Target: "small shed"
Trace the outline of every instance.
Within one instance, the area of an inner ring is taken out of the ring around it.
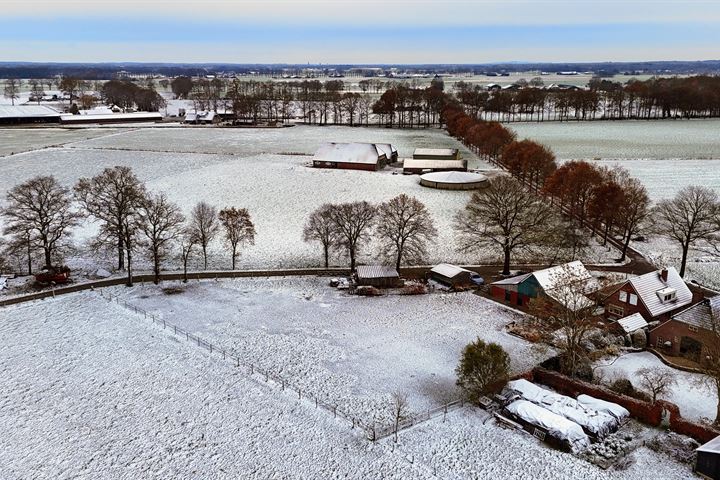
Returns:
[[[626,334],[632,334],[638,330],[643,329],[648,327],[648,323],[640,313],[637,312],[629,316],[617,320],[617,324],[620,329]]]
[[[720,435],[701,446],[696,451],[695,473],[707,478],[716,480],[720,479]]]
[[[399,275],[396,269],[393,267],[377,265],[372,265],[368,266],[357,266],[356,273],[357,284],[360,286],[372,286],[378,288],[393,288],[399,286],[400,282]]]
[[[413,159],[440,160],[461,160],[459,149],[451,148],[416,148],[413,154]]]
[[[389,144],[375,144],[378,150],[379,151],[385,154],[386,158],[389,163],[393,163],[398,161],[398,151],[393,145]]]
[[[456,171],[463,172],[467,171],[467,160],[446,160],[418,159],[414,158],[404,160],[403,165],[403,173],[414,174],[418,174],[434,172],[441,172]]]
[[[432,268],[429,273],[429,278],[445,285],[453,287],[465,287],[469,286],[482,285],[483,279],[475,272],[447,263],[443,263]]]

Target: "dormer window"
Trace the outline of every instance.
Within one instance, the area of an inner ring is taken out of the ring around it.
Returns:
[[[669,287],[656,291],[661,303],[668,303],[674,301],[677,297],[677,293],[676,289]]]

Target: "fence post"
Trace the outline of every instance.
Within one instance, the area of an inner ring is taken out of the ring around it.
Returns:
[[[250,364],[250,374],[253,375],[254,373],[254,365],[252,364]]]
[[[189,334],[186,330],[186,341],[189,341]]]
[[[177,326],[174,326],[174,334],[177,335]]]
[[[165,330],[166,326],[166,322],[164,318],[163,319],[163,327]]]

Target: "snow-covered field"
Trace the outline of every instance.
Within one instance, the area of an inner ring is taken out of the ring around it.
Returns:
[[[114,133],[117,130],[106,128],[79,128],[75,129],[63,128],[34,128],[28,129],[0,128],[0,157],[8,155],[52,146],[56,146],[72,142],[89,139]],[[0,160],[1,165],[4,160]]]
[[[325,411],[246,376],[245,372],[160,329],[124,307],[107,302],[96,293],[88,292],[1,309],[0,333],[5,341],[0,353],[0,461],[3,478],[179,478],[305,479],[310,478],[434,478],[451,479],[496,478],[509,479],[576,478],[626,480],[692,478],[690,468],[641,447],[634,455],[638,462],[625,471],[603,471],[571,455],[549,449],[527,434],[505,430],[481,412],[467,407],[403,432],[396,447],[389,438],[373,444]],[[369,369],[362,356],[356,365],[344,364],[348,370]]]
[[[339,405],[353,416],[370,423],[376,418],[380,424],[392,393],[399,391],[408,395],[411,409],[418,413],[444,404],[458,398],[454,371],[463,347],[478,337],[499,343],[513,354],[512,373],[527,371],[550,354],[535,350],[526,342],[505,332],[504,327],[521,316],[471,292],[414,296],[393,295],[373,298],[351,296],[327,286],[328,278],[270,278],[209,282],[174,283],[183,292],[169,295],[154,285],[115,288],[110,291],[132,306],[139,307],[224,349],[233,351],[248,364],[254,364],[284,377],[311,394]]]
[[[220,207],[235,206],[248,208],[256,224],[256,242],[242,253],[239,268],[297,267],[320,266],[321,250],[318,246],[302,242],[302,229],[308,215],[321,204],[360,200],[382,202],[403,192],[415,196],[425,203],[433,216],[439,233],[429,251],[428,262],[482,263],[498,260],[498,254],[491,252],[468,255],[456,252],[452,224],[453,216],[464,207],[470,196],[470,192],[437,190],[421,187],[417,176],[393,175],[391,171],[369,172],[309,168],[307,164],[318,145],[328,140],[390,142],[397,146],[400,156],[411,156],[415,147],[437,146],[462,148],[464,157],[469,159],[472,166],[485,169],[491,168],[440,130],[403,130],[341,127],[315,127],[299,126],[282,129],[219,129],[197,128],[139,129],[73,143],[63,148],[45,149],[7,157],[0,163],[0,203],[10,188],[34,175],[51,174],[69,188],[81,177],[98,174],[103,168],[119,165],[129,165],[152,191],[164,191],[188,213],[197,202],[204,200]],[[593,263],[612,262],[618,255],[616,251],[597,246],[584,259]],[[210,260],[212,268],[227,268],[230,263],[225,249],[217,243]],[[361,262],[372,263],[378,262],[376,245],[371,245],[361,257]],[[91,269],[112,267],[106,263],[89,265],[70,258],[70,266]],[[94,233],[94,226],[89,223],[75,233],[81,242]],[[335,264],[345,264],[344,259],[334,259]]]
[[[677,384],[673,386],[671,392],[659,397],[677,404],[683,417],[693,420],[699,420],[703,417],[714,421],[717,404],[717,393],[703,385],[701,375],[682,371],[666,366],[654,354],[646,352],[624,354],[610,364],[607,360],[602,360],[597,363],[599,371],[603,372],[607,380],[611,380],[615,378],[628,378],[637,389],[640,381],[637,371],[643,368],[650,368],[654,370],[668,370],[676,375]]]

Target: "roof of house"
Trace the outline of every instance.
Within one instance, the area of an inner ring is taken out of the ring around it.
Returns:
[[[453,168],[465,170],[467,167],[467,160],[454,160],[432,159],[420,159],[408,158],[403,161],[403,169],[444,169]]]
[[[210,112],[202,111],[197,113],[193,112],[187,112],[185,115],[185,122],[202,121],[213,121],[215,116],[215,112]]]
[[[438,274],[447,278],[452,278],[462,273],[467,272],[475,275],[475,272],[450,264],[446,263],[442,263],[437,265],[431,269],[431,272]]]
[[[696,449],[696,451],[700,452],[713,453],[720,453],[720,436],[718,436]]]
[[[641,314],[637,312],[629,316],[619,319],[617,322],[622,328],[626,333],[632,333],[640,329],[644,328],[648,326],[647,322]]]
[[[674,315],[672,319],[686,324],[712,330],[714,321],[720,321],[720,295],[715,297],[707,298],[700,302]]]
[[[49,107],[40,105],[0,105],[0,118],[31,118],[54,117],[59,117],[61,113]]]
[[[667,281],[663,280],[661,274],[662,271],[654,271],[628,280],[652,317],[655,317],[684,306],[689,305],[692,301],[692,293],[674,267],[667,267]],[[657,292],[667,290],[668,288],[676,290],[676,298],[671,301],[663,302]]]
[[[387,158],[384,152],[377,145],[369,143],[326,143],[321,146],[314,155],[313,160],[317,161],[341,163],[376,164],[383,158]]]
[[[359,278],[369,279],[374,278],[396,278],[400,276],[397,271],[394,267],[378,265],[370,265],[368,266],[357,266],[356,273]]]
[[[458,149],[454,149],[446,148],[445,149],[439,148],[416,148],[413,155],[440,156],[454,156],[458,153]]]

